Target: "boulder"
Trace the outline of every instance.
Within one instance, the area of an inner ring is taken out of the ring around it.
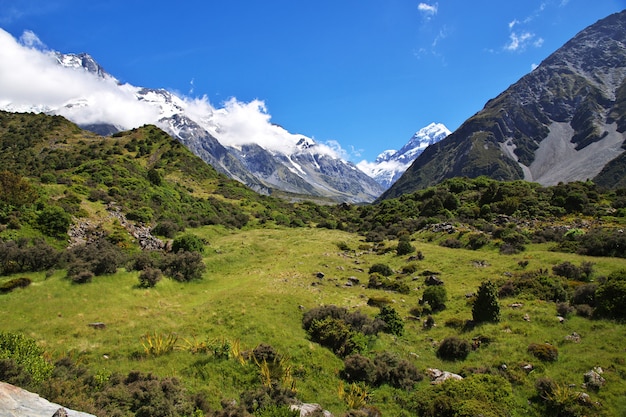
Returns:
[[[296,411],[296,410],[300,412],[300,417],[306,417],[315,415],[316,417],[320,412],[325,417],[334,417],[329,411],[323,409],[319,404],[311,403],[303,403],[301,404],[294,404],[290,406],[291,410]]]
[[[436,385],[440,384],[444,382],[449,379],[462,380],[463,378],[462,376],[446,371],[442,371],[438,369],[430,368],[426,372],[431,380],[431,384]]]
[[[437,286],[444,285],[444,283],[441,279],[434,275],[429,275],[425,280],[425,284],[429,286]]]
[[[601,368],[597,367],[584,374],[584,382],[586,388],[592,390],[597,391],[604,385],[606,381],[600,374],[604,372]]]
[[[97,417],[93,415],[64,408],[58,404],[52,403],[42,398],[38,395],[4,382],[0,382],[0,417],[60,417],[64,416],[71,417]]]

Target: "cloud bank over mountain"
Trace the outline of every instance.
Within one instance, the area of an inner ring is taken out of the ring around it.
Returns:
[[[26,30],[19,40],[0,28],[0,108],[15,111],[33,111],[33,103],[38,103],[37,111],[50,112],[64,116],[80,125],[107,123],[125,130],[156,122],[161,114],[153,103],[136,99],[141,88],[128,84],[123,84],[110,75],[101,77],[80,67],[59,66],[58,54],[48,49],[35,33]],[[289,153],[293,152],[302,135],[293,134],[271,122],[271,116],[262,100],[256,99],[249,102],[242,102],[234,98],[227,99],[220,108],[212,105],[207,97],[190,97],[176,95],[178,105],[197,123],[216,133],[225,146],[240,147],[247,144],[257,144],[270,151]],[[348,154],[335,140],[326,144],[317,142],[315,151],[337,158],[347,159]]]

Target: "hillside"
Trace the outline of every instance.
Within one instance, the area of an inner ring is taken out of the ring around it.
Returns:
[[[605,186],[615,186],[623,182],[621,166],[625,130],[623,98],[626,75],[626,11],[610,16],[585,29],[547,58],[536,68],[495,98],[486,103],[485,107],[444,140],[430,147],[419,157],[394,186],[382,195],[380,199],[391,198],[436,184],[444,179],[459,176],[475,177],[485,175],[498,180],[511,180],[522,179],[547,185],[592,179]]]
[[[623,359],[626,282],[626,242],[622,232],[626,216],[625,190],[607,191],[588,181],[548,187],[522,181],[500,182],[485,177],[450,179],[435,187],[370,206],[294,204],[259,195],[216,172],[157,127],[147,126],[105,138],[83,131],[59,116],[0,113],[1,172],[0,178],[0,380],[27,388],[55,403],[100,416],[295,416],[289,407],[314,402],[337,416],[411,416],[469,415],[506,416],[584,415],[615,416],[625,408],[626,366]],[[146,232],[164,245],[145,245]],[[440,384],[439,371],[452,378]]]

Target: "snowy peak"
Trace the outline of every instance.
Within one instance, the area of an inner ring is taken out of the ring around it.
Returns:
[[[60,65],[67,68],[82,69],[88,72],[96,75],[101,78],[107,78],[111,77],[95,60],[95,59],[88,54],[84,53],[76,54],[63,54],[55,51],[54,55]]]
[[[415,159],[429,146],[440,141],[451,133],[442,123],[432,123],[427,126],[417,131],[407,143],[399,150],[387,150],[378,155],[376,159],[372,164],[364,160],[356,166],[384,187],[389,188],[408,168]]]

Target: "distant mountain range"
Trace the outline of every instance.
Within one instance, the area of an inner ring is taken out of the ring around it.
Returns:
[[[599,185],[609,187],[626,187],[626,157],[624,153],[626,133],[626,10],[607,17],[585,29],[552,54],[531,72],[486,104],[484,108],[445,139],[427,148],[395,183],[380,198],[391,198],[436,184],[447,178],[458,176],[473,177],[484,175],[500,180],[513,180],[522,179],[548,185],[566,182],[592,180]]]
[[[363,171],[387,189],[406,171],[411,164],[428,146],[438,142],[443,139],[451,133],[442,123],[431,123],[414,134],[412,138],[399,150],[386,150],[379,155],[374,162],[364,161],[356,165]]]
[[[259,132],[246,130],[247,119],[239,124],[233,123],[228,113],[241,111],[241,103],[235,103],[222,109],[215,109],[205,103],[184,99],[167,90],[143,88],[120,83],[108,73],[88,54],[66,54],[52,53],[60,66],[86,72],[128,95],[149,110],[148,122],[158,126],[179,140],[217,170],[247,185],[259,193],[276,195],[293,200],[314,198],[319,201],[360,203],[373,201],[385,188],[350,162],[343,159],[330,147],[305,136],[290,133],[281,127],[263,120],[257,125],[263,130],[261,139],[253,136]],[[105,112],[101,105],[95,103],[92,91],[84,91],[84,97],[76,97],[58,107],[36,103],[28,105],[14,105],[10,103],[1,106],[3,110],[18,112],[41,112],[63,115],[82,127],[105,136],[125,129],[124,122],[99,121],[92,115]],[[85,114],[89,114],[91,121],[84,124]],[[263,114],[264,109],[260,108],[255,114]]]

